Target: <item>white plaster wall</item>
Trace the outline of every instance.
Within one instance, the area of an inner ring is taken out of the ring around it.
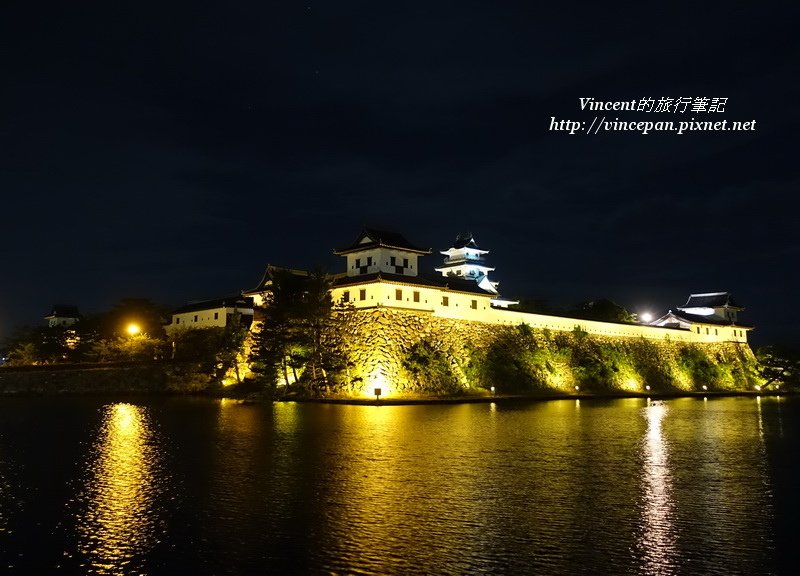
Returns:
[[[416,276],[418,273],[418,255],[402,251],[385,248],[375,248],[370,250],[366,250],[362,252],[347,254],[347,276],[356,276],[361,275],[359,268],[356,265],[356,260],[360,259],[362,266],[367,262],[368,257],[372,257],[373,261],[372,265],[368,267],[366,274],[381,272],[396,274],[395,268],[390,264],[391,257],[395,257],[400,265],[405,258],[409,260],[409,267],[404,270],[403,274],[409,276]]]
[[[519,312],[490,307],[491,295],[482,296],[384,281],[333,289],[332,294],[333,302],[340,302],[345,290],[349,291],[351,304],[357,308],[381,307],[400,308],[428,311],[437,317],[478,321],[492,324],[517,325],[524,323],[534,328],[561,331],[572,331],[577,326],[591,334],[615,337],[640,338],[692,342],[722,342],[726,341],[747,342],[747,330],[737,327],[702,325],[691,331],[641,325],[618,324]],[[359,300],[359,289],[366,289],[367,300]],[[413,302],[413,291],[420,291],[420,303]],[[449,306],[442,306],[442,296],[448,296]],[[397,300],[394,292],[402,289],[402,300]],[[471,307],[472,300],[477,300],[477,310]]]
[[[225,327],[227,320],[227,314],[232,314],[236,311],[244,316],[252,316],[253,313],[251,309],[243,309],[231,307],[220,307],[218,308],[198,311],[173,314],[171,323],[164,328],[168,332],[176,329],[195,328],[220,327]],[[215,312],[218,317],[214,318]]]

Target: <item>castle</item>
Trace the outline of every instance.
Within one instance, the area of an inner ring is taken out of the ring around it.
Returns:
[[[420,382],[428,371],[414,373],[408,360],[419,350],[438,359],[448,376],[443,380],[457,388],[433,391],[444,394],[507,383],[506,376],[477,375],[499,353],[507,355],[506,362],[520,370],[522,386],[532,385],[558,392],[576,390],[586,379],[585,367],[605,363],[610,371],[594,378],[618,391],[641,393],[655,386],[671,390],[735,389],[753,356],[747,345],[747,334],[751,327],[738,323],[738,313],[743,309],[727,292],[692,294],[684,305],[649,323],[614,323],[515,311],[516,302],[501,296],[499,283],[490,276],[495,271],[487,262],[488,250],[481,249],[471,234],[459,235],[450,247],[440,252],[443,259],[433,274],[421,271],[420,260],[432,251],[413,244],[400,234],[365,227],[353,243],[333,251],[345,261],[345,271],[331,276],[331,300],[351,310],[346,330],[348,367],[345,395],[369,396],[378,391],[385,396],[431,393],[431,387]],[[276,268],[269,265],[259,285],[241,295],[252,298],[255,308],[265,305]],[[525,334],[540,356],[531,357],[531,349],[520,348],[513,334]],[[308,271],[280,269],[304,277]],[[716,381],[709,380],[709,370],[717,373]],[[695,375],[691,364],[703,368]]]
[[[333,301],[350,303],[355,309],[384,308],[411,310],[442,318],[505,325],[526,324],[532,328],[571,332],[577,327],[588,333],[605,336],[693,342],[747,342],[747,334],[752,327],[738,323],[738,314],[743,308],[734,302],[727,292],[692,294],[686,304],[647,324],[620,324],[514,311],[511,307],[518,302],[500,297],[497,283],[488,277],[494,268],[487,266],[486,255],[490,251],[480,249],[471,234],[459,235],[451,247],[440,252],[445,258],[436,275],[421,273],[419,263],[420,257],[430,254],[431,250],[413,245],[400,234],[365,227],[353,244],[333,252],[346,259],[346,273],[334,276]]]

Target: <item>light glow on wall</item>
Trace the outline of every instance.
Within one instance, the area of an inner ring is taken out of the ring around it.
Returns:
[[[375,389],[381,389],[380,397],[384,398],[391,396],[393,391],[388,379],[384,374],[382,370],[376,370],[365,380],[365,384],[362,390],[362,396],[373,398],[375,397]]]

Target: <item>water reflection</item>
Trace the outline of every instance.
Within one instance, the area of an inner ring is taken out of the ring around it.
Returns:
[[[675,556],[675,532],[673,522],[673,506],[668,447],[661,427],[668,410],[667,403],[657,401],[653,402],[649,400],[644,411],[647,427],[645,438],[642,447],[642,477],[643,505],[639,544],[643,560],[643,572],[647,574],[668,574],[673,572]]]
[[[160,484],[158,457],[151,425],[145,408],[121,403],[105,406],[99,434],[90,454],[83,491],[79,497],[79,516],[76,520],[79,538],[78,550],[84,557],[84,566],[98,574],[117,574],[128,571],[157,541],[162,531],[154,511],[154,503]]]

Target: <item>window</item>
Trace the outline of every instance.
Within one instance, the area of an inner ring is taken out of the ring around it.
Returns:
[[[175,324],[180,324],[180,319],[178,316],[175,320]]]
[[[373,262],[373,258],[371,256],[367,258],[367,266],[371,266]]]
[[[477,309],[477,300],[473,300],[475,299],[471,300],[471,308],[473,309]]]
[[[193,320],[193,322],[197,322],[198,320],[198,316],[196,315],[194,315]]]
[[[350,298],[350,296],[349,291],[344,291],[342,297],[342,301],[345,302],[349,302]]]
[[[408,266],[408,260],[409,259],[405,258],[403,260],[403,267],[407,268]]]
[[[216,312],[214,314],[214,320],[218,320],[219,318],[219,314],[220,313]]]
[[[706,335],[710,334],[709,333],[709,328],[707,327],[706,326],[705,331]]]
[[[715,328],[715,335],[718,335],[718,329]]]
[[[447,296],[443,296],[442,299],[442,306],[449,306],[449,297]]]
[[[418,291],[414,291],[413,294],[413,301],[418,303],[419,301],[420,303],[420,292]]]
[[[366,300],[366,289],[360,289],[359,294],[359,299],[363,301],[364,300]]]
[[[402,300],[402,291],[401,289],[397,289],[395,292],[395,296],[396,300]]]
[[[357,258],[355,262],[355,266],[356,268],[360,268],[361,266],[361,259],[359,258]]]
[[[390,259],[390,264],[391,266],[395,266],[396,264],[396,257],[392,256]]]

